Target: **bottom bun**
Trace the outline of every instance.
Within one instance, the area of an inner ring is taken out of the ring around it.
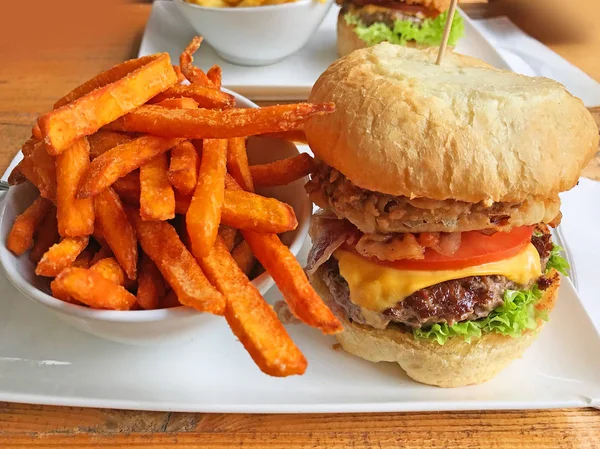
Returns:
[[[340,11],[337,23],[337,47],[338,55],[341,57],[345,56],[355,50],[367,47],[367,44],[361,39],[358,36],[354,31],[355,26],[347,24],[344,18],[344,14]],[[415,42],[407,42],[405,46],[420,49],[428,48],[430,46],[418,44]]]
[[[443,345],[426,340],[415,340],[412,334],[397,327],[381,330],[350,322],[344,317],[340,317],[344,325],[344,331],[336,336],[343,349],[349,353],[372,362],[397,362],[410,378],[422,383],[442,387],[458,387],[482,383],[494,377],[514,360],[520,357],[535,339],[544,322],[539,320],[537,328],[533,331],[527,331],[521,337],[515,338],[494,333],[488,333],[469,344],[459,337],[451,338]],[[551,284],[544,292],[543,298],[535,305],[540,310],[545,309],[549,311],[553,309],[558,293],[560,282],[560,275],[554,269],[549,276],[552,280]],[[334,299],[318,272],[311,277],[311,282],[317,291],[325,301],[331,304]]]

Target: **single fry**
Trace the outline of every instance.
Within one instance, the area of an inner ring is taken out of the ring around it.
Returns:
[[[289,205],[272,198],[265,197],[248,192],[242,191],[225,190],[221,218],[221,222],[226,225],[239,229],[250,229],[259,232],[263,232],[280,233],[295,229],[298,223],[293,208]]]
[[[140,214],[143,220],[166,220],[175,217],[175,201],[174,192],[168,178],[168,162],[166,153],[163,153],[156,156],[144,165],[140,167]]]
[[[213,65],[207,72],[207,76],[210,81],[212,85],[215,89],[221,89],[222,83],[222,70],[220,66],[216,65]]]
[[[297,128],[312,117],[330,113],[335,110],[333,103],[319,104],[300,103],[296,104],[278,105],[259,108],[236,108],[225,110],[195,109],[170,109],[156,105],[145,105],[111,123],[107,128],[116,131],[141,132],[150,133],[157,136],[172,137],[181,137],[189,139],[223,139],[237,137],[243,137],[272,132],[279,132]]]
[[[248,243],[244,239],[230,252],[233,258],[240,269],[248,277],[256,264],[256,260]]]
[[[90,148],[86,137],[76,141],[56,158],[57,193],[56,202],[59,234],[63,237],[75,237],[91,235],[94,229],[94,215],[93,202],[92,198],[77,199],[76,194],[80,181],[90,165],[89,154]]]
[[[223,206],[224,192],[224,179],[226,172],[227,141],[207,139],[203,143],[203,154],[196,188],[186,215],[186,224],[191,243],[191,250],[195,257],[199,258],[207,255],[212,247],[217,236],[219,225],[221,221],[221,211]]]
[[[183,74],[188,81],[193,84],[199,84],[203,86],[210,86],[210,81],[204,72],[198,68],[193,66],[193,54],[198,50],[204,38],[200,36],[195,36],[184,50],[180,56],[180,68]]]
[[[127,291],[124,287],[108,279],[98,272],[92,269],[87,269],[74,267],[70,267],[61,272],[54,281],[55,289],[68,295],[78,301],[96,309],[123,310],[130,310],[136,300],[135,296]]]
[[[181,71],[180,67],[176,65],[173,65],[173,69],[175,72],[177,76],[178,82],[181,83],[187,80]]]
[[[42,257],[36,268],[35,273],[40,276],[51,277],[56,277],[62,271],[73,264],[81,252],[83,252],[89,242],[89,237],[85,236],[84,237],[66,238],[51,247]]]
[[[102,154],[92,161],[87,171],[83,177],[78,193],[78,198],[86,198],[97,194],[111,185],[118,179],[140,167],[156,156],[167,151],[174,146],[182,142],[184,139],[170,138],[164,138],[152,136],[143,136],[118,146]]]
[[[304,177],[316,170],[316,164],[313,158],[308,153],[303,153],[296,156],[276,161],[268,164],[251,166],[250,170],[252,178],[256,187],[265,187],[285,185]]]
[[[24,170],[23,173],[38,189],[43,197],[47,198],[54,202],[56,195],[56,172],[55,157],[50,156],[47,151],[43,142],[38,142],[34,145],[30,157],[25,158],[31,160],[31,170],[36,174],[32,176],[32,180]]]
[[[17,185],[22,183],[26,181],[27,177],[23,174],[22,170],[21,170],[25,160],[23,159],[14,167],[9,176],[7,181],[11,185]]]
[[[108,258],[103,258],[98,261],[94,263],[90,263],[90,271],[96,272],[100,274],[105,278],[119,285],[124,286],[127,281],[126,275],[122,268],[118,262],[114,257],[106,257]]]
[[[168,178],[172,186],[181,193],[185,195],[190,195],[193,193],[197,183],[200,160],[198,153],[192,143],[188,141],[184,141],[171,149],[170,156],[170,163],[168,173]]]
[[[107,130],[100,130],[89,136],[88,139],[90,147],[90,159],[94,159],[109,150],[115,147],[133,140],[131,136],[125,134]]]
[[[140,202],[140,175],[138,170],[135,170],[118,179],[113,183],[112,187],[119,196],[123,203],[134,206],[139,206]]]
[[[254,185],[251,173],[249,168],[246,147],[246,138],[233,138],[228,140],[227,161],[227,167],[228,171],[231,175],[243,189],[250,192],[254,192]]]
[[[130,210],[129,215],[134,223],[141,246],[144,252],[155,263],[167,282],[175,292],[181,304],[194,308],[200,311],[222,315],[225,307],[225,299],[209,282],[195,259],[181,241],[175,229],[168,222],[156,221],[142,221],[137,211]]]
[[[172,109],[195,109],[198,107],[198,103],[194,99],[186,97],[179,98],[168,98],[158,103],[158,107],[159,106]]]
[[[109,188],[104,190],[94,198],[94,203],[96,219],[102,230],[103,237],[118,261],[125,271],[129,279],[135,279],[137,272],[137,264],[138,252],[136,235],[119,198],[113,189]]]
[[[47,214],[45,218],[38,228],[34,239],[34,243],[29,255],[29,259],[36,264],[40,261],[43,255],[47,252],[50,247],[58,242],[60,237],[59,235],[58,228],[56,210],[53,206]]]
[[[307,365],[306,359],[295,345],[278,319],[275,313],[240,269],[221,240],[217,239],[208,256],[200,259],[202,267],[212,283],[225,295],[226,300],[225,317],[233,332],[243,345],[259,368],[267,374],[280,377],[304,373]]]
[[[164,53],[156,55],[149,62],[114,82],[92,91],[71,102],[40,117],[38,122],[48,153],[52,155],[57,155],[61,153],[78,139],[94,133],[103,126],[126,114],[147,102],[151,98],[177,82],[177,77],[171,65],[169,55]]]
[[[157,309],[161,300],[166,293],[166,287],[162,275],[155,264],[147,255],[143,254],[140,263],[138,279],[138,288],[136,296],[138,304],[145,310],[150,310]]]
[[[191,195],[184,195],[179,192],[176,189],[175,194],[175,201],[176,205],[175,208],[176,214],[184,215],[187,214],[191,201],[192,197]]]
[[[207,87],[197,84],[191,84],[189,85],[175,85],[169,88],[152,99],[149,103],[158,103],[167,99],[184,97],[194,99],[200,108],[217,109],[229,109],[235,106],[235,100],[233,96],[227,93],[211,87]]]
[[[8,249],[16,255],[21,255],[33,246],[34,238],[34,234],[37,229],[52,210],[52,203],[48,200],[39,196],[23,213],[16,217],[15,221],[7,237],[6,245]]]
[[[230,252],[232,251],[235,245],[236,241],[238,237],[238,231],[234,228],[221,224],[219,228],[218,234]]]
[[[340,332],[344,329],[341,324],[311,286],[304,271],[294,256],[286,246],[282,244],[277,235],[273,234],[263,234],[251,231],[242,231],[244,238],[249,244],[258,260],[273,278],[283,295],[293,315],[310,326],[319,328],[324,334],[332,334]]]

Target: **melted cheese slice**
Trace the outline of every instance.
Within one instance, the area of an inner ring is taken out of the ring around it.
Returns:
[[[508,259],[456,270],[437,270],[433,271],[405,270],[388,267],[374,263],[362,257],[350,252],[342,250],[335,251],[334,256],[338,261],[340,273],[348,282],[351,301],[362,308],[372,311],[382,312],[419,290],[443,282],[472,276],[495,275],[501,275],[519,284],[527,284],[541,275],[541,265],[538,252],[531,243],[520,254]]]

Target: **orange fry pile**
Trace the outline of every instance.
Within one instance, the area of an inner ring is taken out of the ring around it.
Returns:
[[[86,82],[56,102],[54,109],[38,118],[29,140],[21,147],[24,157],[8,179],[14,184],[30,181],[40,194],[22,214],[17,217],[7,239],[7,248],[19,256],[30,250],[29,259],[36,264],[36,275],[53,278],[49,287],[56,298],[84,307],[124,311],[189,306],[201,311],[223,316],[260,369],[271,376],[285,376],[304,373],[307,363],[274,312],[250,281],[262,266],[272,275],[293,314],[299,319],[327,334],[340,332],[342,326],[312,288],[299,264],[277,235],[297,228],[296,216],[290,205],[257,194],[254,188],[283,185],[303,177],[314,170],[314,160],[306,154],[260,166],[249,166],[246,151],[246,137],[257,135],[303,140],[303,124],[313,116],[333,112],[333,104],[295,104],[252,109],[235,108],[235,97],[221,90],[222,70],[216,65],[206,73],[193,65],[193,55],[203,40],[196,36],[182,54],[179,67],[173,66],[168,54],[157,54],[122,63]]]

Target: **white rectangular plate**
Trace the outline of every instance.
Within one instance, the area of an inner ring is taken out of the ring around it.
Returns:
[[[597,362],[600,351],[600,338],[585,312],[569,280],[563,281],[557,305],[540,337],[526,353],[496,378],[486,384],[456,389],[442,389],[418,384],[408,378],[395,363],[372,364],[333,349],[334,340],[306,326],[292,325],[287,329],[310,363],[305,376],[280,379],[268,377],[260,372],[227,327],[224,319],[215,317],[199,330],[193,342],[178,347],[150,348],[128,346],[104,341],[75,330],[59,320],[52,312],[20,295],[7,280],[4,273],[0,273],[0,401],[76,406],[175,411],[250,413],[369,412],[400,411],[514,409],[600,406],[600,366]],[[266,297],[271,303],[282,298],[277,289],[272,289]],[[299,257],[303,263],[308,249],[308,241]]]
[[[302,100],[306,99],[314,83],[322,72],[337,58],[336,47],[336,25],[339,8],[334,5],[321,26],[303,49],[280,62],[267,67],[248,67],[235,65],[222,60],[209,45],[203,44],[195,57],[195,61],[204,71],[216,63],[223,68],[223,86],[254,100]],[[139,51],[140,56],[161,52],[169,52],[173,61],[178,61],[182,50],[196,33],[178,11],[172,1],[155,1]],[[461,11],[465,24],[465,36],[456,47],[457,52],[477,57],[499,68],[509,68],[504,60],[474,26],[469,18]]]

